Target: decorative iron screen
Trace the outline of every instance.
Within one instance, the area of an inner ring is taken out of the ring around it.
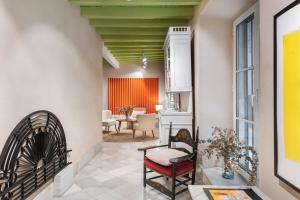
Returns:
[[[37,111],[25,117],[15,128],[10,135],[0,156],[0,200],[20,200],[25,199],[42,186],[68,165],[67,158],[68,153],[64,131],[59,119],[52,113],[48,111]]]

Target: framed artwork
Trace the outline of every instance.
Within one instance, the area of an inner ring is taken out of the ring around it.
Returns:
[[[263,200],[251,189],[235,189],[217,188],[204,188],[204,191],[209,199],[210,200],[225,200],[234,199],[253,200]]]
[[[275,114],[275,176],[290,186],[297,191],[300,192],[300,176],[298,175],[300,171],[300,0],[297,0],[275,15],[274,20],[274,82],[275,104],[274,103]]]

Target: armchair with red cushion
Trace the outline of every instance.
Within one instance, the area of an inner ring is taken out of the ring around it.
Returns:
[[[168,145],[164,145],[154,146],[143,148],[137,149],[144,152],[144,179],[143,183],[145,188],[147,184],[148,185],[158,190],[164,194],[168,196],[173,200],[175,200],[176,195],[186,191],[189,181],[192,186],[195,182],[196,169],[197,153],[199,129],[198,127],[196,137],[192,138],[190,132],[186,129],[180,129],[176,135],[177,136],[172,136],[172,123],[170,123],[169,141]],[[154,179],[163,178],[171,179],[172,185],[170,189],[158,182],[154,181]],[[186,148],[179,148],[173,147],[179,143],[183,143],[193,151],[190,151]],[[147,174],[155,172],[160,175],[148,178],[147,179]],[[180,190],[175,189],[180,186],[184,186],[184,188]],[[153,149],[157,149],[157,151],[152,152]],[[168,147],[165,149],[160,149],[163,147]]]

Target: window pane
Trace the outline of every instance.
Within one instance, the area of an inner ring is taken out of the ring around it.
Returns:
[[[245,121],[240,120],[236,120],[236,128],[238,136],[241,142],[248,146],[253,146],[254,143],[253,138],[253,124]]]
[[[244,131],[247,130],[245,126],[246,124],[240,121],[241,120],[236,120],[236,131],[240,141],[243,142],[247,139],[247,133]]]
[[[246,71],[242,71],[237,73],[236,93],[236,102],[237,110],[236,108],[237,113],[236,114],[238,118],[240,118],[248,120],[253,121],[253,104],[252,100],[253,94],[253,70],[248,70]]]
[[[241,120],[237,120],[236,123],[236,128],[238,136],[241,142],[246,146],[252,147],[254,146],[253,133],[254,129],[254,125],[248,122],[243,121]],[[240,165],[245,168],[251,170],[251,166],[249,162],[248,163],[245,159],[241,159],[240,161]],[[249,151],[245,153],[250,157],[252,156],[250,151]]]
[[[243,24],[241,24],[237,26],[237,70],[238,70],[242,69],[246,67],[246,62],[245,50],[246,44],[245,29],[245,25]]]
[[[241,69],[253,67],[253,16],[251,16],[243,22],[238,25],[237,28],[236,35],[237,33],[237,39],[236,43],[237,47],[237,70],[241,70]]]
[[[253,67],[253,20],[252,20],[247,23],[247,67]]]

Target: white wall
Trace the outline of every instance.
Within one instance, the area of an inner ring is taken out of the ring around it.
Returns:
[[[204,7],[200,7],[196,12],[197,17],[194,21],[195,27],[195,54],[196,100],[196,110],[197,124],[200,125],[200,132],[204,137],[208,137],[210,133],[210,125],[232,126],[232,65],[232,28],[232,22],[241,14],[254,3],[254,1],[226,0],[221,2],[217,0],[209,0]],[[289,187],[277,179],[274,175],[274,118],[273,101],[274,99],[273,88],[273,19],[274,15],[294,0],[260,0],[260,89],[258,97],[259,106],[258,111],[257,136],[259,156],[260,161],[259,166],[259,186],[271,199],[278,200],[289,200],[300,199],[300,194],[295,192]],[[242,9],[233,9],[232,5],[243,7]]]
[[[159,78],[159,103],[164,105],[165,93],[165,85],[164,68],[163,64],[159,63],[155,64],[148,64],[147,69],[143,69],[141,66],[135,65],[120,65],[120,69],[116,69],[112,67],[108,64],[106,63],[103,68],[103,109],[108,109],[108,78]]]
[[[233,124],[233,95],[232,91],[233,83],[233,20],[254,2],[251,0],[245,0],[242,2],[239,0],[205,0],[195,11],[195,15],[192,24],[195,31],[194,35],[195,39],[195,92],[196,100],[195,104],[196,118],[196,125],[199,126],[200,133],[202,138],[207,138],[211,136],[212,126],[220,126],[226,128],[232,128]]]
[[[191,23],[194,29],[195,45],[195,100],[196,126],[199,126],[200,138],[211,138],[212,126],[220,126],[226,128],[233,128],[233,21],[252,5],[255,3],[255,0],[221,0],[204,0],[202,4],[195,10],[195,17]],[[208,167],[216,164],[213,159],[209,160],[204,158],[203,161],[204,166]]]
[[[221,0],[204,0],[202,4],[195,10],[195,16],[192,22],[195,32],[195,92],[196,100],[195,104],[196,118],[196,125],[199,126],[200,133],[202,138],[207,138],[211,136],[212,126],[220,126],[226,128],[232,128],[233,124],[233,90],[232,92],[233,83],[233,21],[256,1],[252,0]]]
[[[211,136],[211,126],[219,126],[231,128],[232,126],[232,111],[233,113],[232,104],[232,54],[232,27],[231,20],[212,17],[201,16],[195,26],[195,92],[196,100],[195,104],[196,114],[196,125],[198,125],[200,129],[201,137],[207,138],[207,137]]]
[[[1,151],[7,138],[13,129],[21,119],[31,112],[42,109],[52,111],[61,121],[66,134],[68,149],[72,149],[71,156],[71,161],[76,162],[82,159],[89,150],[102,140],[101,120],[102,98],[102,46],[101,41],[94,29],[90,26],[87,20],[81,17],[79,7],[73,6],[66,0],[0,0],[0,126],[0,149]]]
[[[260,83],[259,108],[259,116],[258,132],[260,167],[259,169],[260,173],[260,186],[264,192],[266,192],[273,200],[287,200],[300,199],[300,194],[295,192],[290,188],[280,182],[274,175],[274,114],[273,104],[274,98],[273,75],[274,71],[273,58],[273,16],[278,12],[291,3],[294,0],[260,0],[260,42],[261,46],[260,53]],[[295,174],[295,176],[299,176],[299,174]]]

